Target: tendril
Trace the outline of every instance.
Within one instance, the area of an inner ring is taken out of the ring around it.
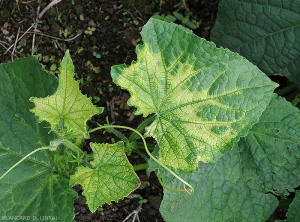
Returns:
[[[22,162],[30,156],[35,153],[42,150],[49,150],[53,151],[54,149],[54,147],[52,146],[49,146],[45,147],[41,147],[31,152],[25,156],[20,160],[16,163],[9,169],[0,177],[0,181],[2,179],[12,170]]]

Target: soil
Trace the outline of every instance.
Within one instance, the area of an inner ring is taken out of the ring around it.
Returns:
[[[114,85],[110,76],[110,66],[123,63],[129,64],[136,59],[135,50],[136,45],[142,43],[140,32],[144,24],[156,13],[163,15],[171,15],[175,10],[182,14],[190,13],[190,20],[199,27],[192,31],[199,36],[210,40],[210,30],[214,23],[218,4],[218,0],[192,0],[188,1],[170,0],[64,0],[53,6],[48,10],[37,20],[37,14],[41,15],[42,10],[52,1],[48,0],[0,0],[0,63],[7,62],[33,54],[37,55],[47,70],[57,74],[60,61],[66,49],[69,49],[76,69],[76,77],[80,82],[82,92],[93,98],[93,102],[98,106],[106,108],[103,116],[95,118],[90,122],[91,126],[105,123],[105,116],[109,116],[109,120],[118,124],[135,127],[141,122],[142,118],[133,114],[134,108],[128,106],[126,102],[130,96],[127,92]],[[72,221],[125,221],[126,217],[138,210],[139,221],[164,221],[159,212],[159,208],[163,195],[162,189],[157,179],[152,172],[149,177],[147,170],[137,171],[143,185],[127,198],[116,203],[106,204],[92,214],[88,209],[80,186],[75,187],[80,196],[74,203],[76,218]],[[115,138],[108,134],[100,133],[92,135],[91,140],[95,142],[112,142]],[[130,161],[136,164],[146,162],[138,155],[134,154],[130,156]],[[134,214],[126,221],[133,221]],[[31,24],[37,23],[36,28]],[[85,145],[85,149],[90,149]]]

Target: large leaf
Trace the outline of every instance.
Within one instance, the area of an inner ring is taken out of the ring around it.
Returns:
[[[300,146],[299,142],[300,134],[300,115],[299,110],[280,97],[274,96],[271,101],[270,106],[266,109],[258,123],[254,125],[249,134],[239,142],[238,146],[243,147],[244,151],[245,159],[253,157],[255,158],[251,161],[245,162],[243,168],[245,172],[249,170],[256,169],[256,172],[264,182],[265,189],[269,190],[278,195],[288,195],[288,191],[293,191],[294,188],[300,185]]]
[[[195,190],[194,196],[183,193],[164,190],[164,198],[161,205],[160,211],[162,215],[167,222],[195,222],[201,219],[201,221],[243,221],[248,222],[265,221],[269,217],[276,207],[278,202],[275,196],[266,193],[262,188],[262,183],[253,183],[253,179],[245,180],[243,177],[243,173],[240,162],[239,150],[235,149],[228,152],[219,159],[215,164],[207,163],[199,163],[199,170],[190,176],[182,175],[183,179],[189,181]],[[176,180],[163,177],[163,181],[166,181],[166,186],[171,187],[182,188],[182,184]]]
[[[33,96],[45,97],[55,92],[58,82],[55,76],[44,72],[35,57],[23,58],[12,63],[0,65],[0,93],[1,97],[0,106],[0,176],[18,161],[27,154],[39,147],[48,146],[50,141],[54,138],[54,134],[49,133],[49,125],[45,123],[37,124],[37,118],[29,110],[34,106],[28,99]],[[26,159],[2,179],[0,181],[0,214],[2,217],[19,216],[29,216],[31,221],[46,215],[52,216],[62,221],[71,221],[74,216],[73,210],[73,202],[77,195],[75,191],[69,187],[68,180],[56,171],[55,159],[52,152],[48,151],[41,151]],[[11,220],[21,220],[16,218]]]
[[[124,151],[124,145],[122,141],[115,144],[101,144],[91,143],[90,145],[93,151],[94,160],[91,163],[91,168],[89,167],[79,166],[75,174],[71,176],[70,185],[81,184],[84,190],[83,193],[86,197],[89,208],[92,212],[96,211],[98,207],[103,205],[105,203],[109,203],[112,201],[117,201],[129,194],[139,186],[139,180],[127,158]]]
[[[274,1],[263,0],[258,1],[250,0],[221,0],[219,4],[217,18],[211,34],[212,40],[219,46],[226,47],[244,56],[256,65],[267,74],[282,74],[298,84],[300,83],[300,74],[299,76],[300,64],[299,60],[300,56],[300,0]]]
[[[191,183],[195,189],[195,194],[191,196],[165,190],[164,195],[164,199],[161,206],[161,212],[165,219],[172,222],[181,221],[198,221],[198,217],[203,221],[266,221],[276,208],[278,204],[277,199],[273,193],[283,196],[290,194],[286,191],[291,191],[300,185],[300,147],[299,143],[300,131],[300,119],[299,110],[292,106],[287,102],[280,98],[274,96],[270,105],[263,114],[260,120],[251,130],[247,137],[241,139],[234,149],[224,155],[214,164],[199,163],[199,171],[189,175],[182,175],[182,177]],[[162,170],[160,174],[167,186],[175,188],[182,188],[181,182],[173,178]]]
[[[59,84],[57,90],[54,95],[49,96],[45,98],[32,97],[31,101],[35,103],[35,106],[32,110],[39,118],[40,121],[48,121],[51,125],[51,130],[55,130],[59,127],[66,127],[69,133],[74,134],[82,134],[86,138],[90,137],[86,129],[86,122],[94,115],[99,113],[99,110],[92,104],[91,99],[82,94],[79,88],[78,82],[74,80],[74,66],[70,56],[69,51],[66,51],[65,55],[61,63],[60,70],[59,80]]]
[[[218,49],[214,44],[196,36],[181,26],[154,19],[150,19],[141,32],[144,44],[137,47],[137,53],[138,61],[133,63],[129,68],[124,65],[113,66],[111,72],[112,77],[115,83],[126,89],[132,94],[128,104],[137,107],[136,114],[148,115],[154,113],[157,119],[146,129],[147,135],[152,136],[157,140],[160,148],[159,159],[169,166],[186,171],[197,170],[198,160],[206,161],[214,161],[222,154],[231,148],[233,143],[246,134],[250,127],[256,122],[268,103],[272,92],[275,86],[259,69],[237,54],[224,49]]]

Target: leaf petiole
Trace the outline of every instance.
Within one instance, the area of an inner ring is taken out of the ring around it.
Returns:
[[[146,127],[151,123],[153,122],[156,117],[157,116],[153,115],[147,118],[138,126],[136,130],[139,132],[142,132],[145,128]],[[137,139],[136,135],[138,134],[132,133],[129,138],[129,141],[132,142],[137,140]]]
[[[71,149],[71,150],[79,155],[79,154],[84,155],[86,154],[77,146],[70,141],[66,139],[63,139],[62,142],[67,148]]]
[[[149,164],[147,163],[141,163],[143,164],[133,165],[134,171],[138,171],[147,169],[148,167],[149,169]]]

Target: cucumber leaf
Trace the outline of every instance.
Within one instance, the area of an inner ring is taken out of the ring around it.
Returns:
[[[49,132],[49,124],[45,122],[38,124],[36,116],[29,111],[34,106],[28,99],[33,96],[40,97],[45,97],[54,93],[57,88],[58,83],[57,79],[54,75],[44,72],[42,67],[34,57],[25,58],[17,60],[12,63],[4,64],[0,64],[0,93],[1,97],[0,104],[0,174],[1,176],[13,165],[30,152],[40,147],[48,146],[51,140],[55,139],[55,135]],[[0,215],[3,217],[15,217],[28,216],[31,222],[45,215],[52,216],[60,221],[71,221],[74,217],[74,212],[73,202],[78,195],[69,185],[66,176],[58,172],[55,162],[56,157],[55,152],[45,151],[40,151],[29,157],[0,180]],[[9,219],[15,221],[21,219]]]
[[[257,121],[269,102],[272,92],[276,85],[269,80],[260,70],[238,54],[225,49],[219,49],[212,43],[198,37],[184,27],[151,18],[141,32],[144,43],[136,48],[138,60],[128,67],[124,65],[112,66],[111,73],[114,82],[129,91],[131,95],[128,104],[137,108],[136,113],[145,116],[155,114],[156,118],[152,124],[146,128],[146,135],[154,137],[157,141],[160,148],[159,159],[167,166],[187,172],[198,170],[197,169],[199,159],[205,162],[216,161],[224,153],[232,148],[233,143],[246,134],[252,125]]]
[[[263,188],[263,184],[258,181],[251,179],[245,180],[243,177],[243,171],[240,162],[240,151],[235,148],[222,156],[215,164],[209,163],[199,163],[199,170],[191,175],[179,175],[185,180],[189,182],[194,187],[195,191],[194,195],[190,195],[183,193],[171,191],[164,189],[164,198],[160,207],[160,211],[164,219],[169,222],[195,221],[195,218],[201,218],[202,221],[244,221],[248,222],[265,221],[272,213],[276,209],[278,202],[275,196],[266,193]],[[182,188],[182,184],[175,179],[169,177],[167,173],[160,174],[166,186],[173,188]]]
[[[79,166],[75,174],[71,176],[70,185],[81,184],[84,190],[82,195],[85,195],[89,209],[93,212],[97,210],[97,208],[105,203],[109,203],[112,201],[116,201],[128,195],[139,186],[139,180],[125,154],[123,141],[115,144],[105,144],[89,143],[93,152],[94,159],[91,163],[91,167]]]
[[[199,171],[188,175],[182,175],[182,177],[194,186],[195,192],[192,196],[165,190],[164,197],[160,210],[166,221],[193,221],[195,217],[205,221],[266,221],[275,210],[278,205],[278,200],[274,194],[283,196],[287,195],[300,185],[300,147],[299,143],[300,129],[300,114],[298,109],[292,106],[283,99],[274,95],[269,106],[263,114],[259,122],[255,124],[247,136],[243,138],[234,146],[233,150],[222,156],[215,164],[207,163],[199,163]],[[173,178],[167,173],[160,168],[160,175],[167,186],[173,188],[182,188],[182,183]]]
[[[298,84],[300,83],[300,74],[299,76],[300,64],[299,60],[300,54],[300,41],[298,37],[300,34],[300,0],[278,1],[269,1],[265,0],[259,1],[243,0],[221,0],[219,4],[217,18],[211,33],[211,39],[219,46],[226,47],[244,56],[250,61],[256,65],[264,72],[269,75],[274,74],[283,75]]]
[[[82,94],[79,88],[78,82],[74,80],[74,66],[68,50],[67,50],[63,59],[60,67],[59,84],[57,90],[54,95],[49,96],[45,98],[41,98],[33,97],[30,100],[35,103],[35,107],[31,111],[35,113],[39,117],[39,121],[48,121],[51,125],[51,130],[54,131],[54,130],[59,131],[59,127],[65,127],[69,134],[75,135],[79,134],[85,137],[85,138],[89,138],[89,135],[86,129],[86,122],[94,115],[100,112],[92,103],[91,99]],[[62,130],[63,132],[66,130]]]
[[[265,188],[271,192],[281,196],[287,196],[296,187],[300,185],[300,145],[299,141],[300,135],[300,116],[299,109],[293,106],[282,98],[274,95],[268,108],[266,109],[258,123],[254,125],[248,135],[239,142],[238,146],[243,147],[245,159],[253,159],[252,161],[244,162],[244,172],[251,171],[255,169],[258,176],[263,180]]]

